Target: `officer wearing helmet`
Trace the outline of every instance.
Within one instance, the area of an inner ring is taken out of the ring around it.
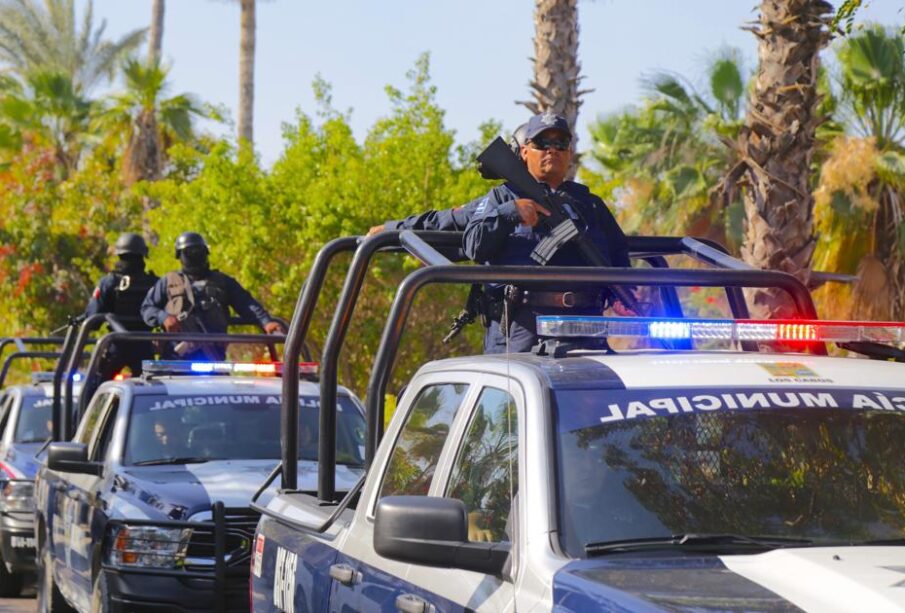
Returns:
[[[218,270],[211,269],[209,263],[210,250],[204,238],[196,232],[183,232],[177,239],[175,245],[175,256],[181,263],[181,270],[169,272],[155,284],[147,294],[141,306],[141,315],[148,326],[163,327],[166,332],[192,332],[227,333],[230,307],[244,320],[255,321],[269,334],[284,332],[282,325],[271,317],[265,308],[234,278]],[[184,359],[205,359],[222,360],[225,356],[224,347],[205,344],[185,343],[176,345],[175,352]]]
[[[114,314],[126,329],[145,333],[150,330],[141,317],[140,311],[143,299],[158,278],[153,272],[145,271],[145,259],[148,255],[148,247],[141,235],[133,233],[123,233],[114,244],[114,252],[117,258],[113,271],[101,278],[94,290],[85,311],[85,317],[104,312]],[[110,345],[99,374],[102,380],[108,379],[126,366],[134,376],[140,374],[142,360],[154,358],[153,347],[150,342],[123,342]]]

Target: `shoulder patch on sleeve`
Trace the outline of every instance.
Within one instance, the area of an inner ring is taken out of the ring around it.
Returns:
[[[92,294],[92,298],[96,300],[100,298],[101,294],[100,286],[96,286],[93,291]]]
[[[481,200],[477,207],[475,211],[475,215],[482,215],[485,211],[489,202],[489,197],[485,197],[485,198]]]

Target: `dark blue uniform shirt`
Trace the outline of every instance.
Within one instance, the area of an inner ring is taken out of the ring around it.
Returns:
[[[480,263],[506,265],[538,265],[530,256],[538,242],[549,234],[549,229],[541,224],[533,228],[523,224],[515,204],[515,200],[526,196],[519,194],[514,186],[507,183],[494,188],[483,198],[479,200],[473,216],[465,228],[464,247],[468,258]],[[566,205],[567,211],[614,266],[629,266],[627,241],[615,218],[601,199],[590,192],[586,186],[567,180],[558,189],[573,200],[577,211],[571,210],[572,205]],[[571,242],[562,246],[548,263],[552,266],[588,266],[575,243]],[[577,222],[579,215],[587,224],[587,228],[583,228],[581,222]]]
[[[478,202],[473,215],[466,227],[464,237],[464,251],[469,258],[479,263],[493,265],[538,265],[530,256],[537,244],[551,232],[543,223],[533,228],[523,224],[515,203],[516,198],[526,197],[510,184],[506,183],[494,188]],[[612,214],[601,199],[590,192],[586,186],[567,180],[558,189],[572,199],[573,203],[564,207],[576,223],[591,239],[613,266],[629,266],[627,239]],[[583,314],[574,309],[567,311],[521,307],[512,313],[508,347],[509,351],[528,351],[536,342],[535,317],[542,314]],[[589,266],[573,241],[561,246],[547,264],[553,266]],[[493,321],[485,334],[485,352],[500,353],[506,351],[507,343],[498,321]],[[486,287],[487,293],[500,296],[502,292],[498,284]]]
[[[227,310],[226,317],[230,306],[241,318],[250,321],[257,321],[262,327],[273,319],[267,311],[235,278],[218,271],[211,271],[217,273],[221,278],[225,298],[223,308]],[[165,309],[168,300],[166,275],[158,281],[147,295],[141,307],[141,316],[150,327],[161,326],[168,316]],[[228,330],[221,323],[227,318],[204,317],[204,312],[198,309],[196,313],[201,319],[209,333],[224,333]]]
[[[387,221],[384,225],[384,230],[417,230],[440,231],[464,231],[467,225],[483,198],[479,198],[464,205],[449,209],[427,211],[423,213],[409,216],[401,220]]]
[[[127,330],[145,332],[151,330],[141,319],[140,306],[148,287],[158,279],[154,273],[142,271],[138,273],[110,273],[101,278],[93,292],[85,311],[85,317],[101,313],[113,313]],[[99,376],[101,380],[107,380],[127,365],[134,376],[141,374],[141,362],[146,359],[153,359],[154,351],[151,342],[128,341],[111,344],[104,359],[99,368]],[[125,289],[119,290],[126,276],[130,280]]]

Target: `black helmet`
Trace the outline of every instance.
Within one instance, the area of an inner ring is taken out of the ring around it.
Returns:
[[[147,245],[144,239],[141,235],[134,233],[123,233],[117,240],[114,246],[115,255],[119,256],[129,254],[138,255],[142,257],[147,257],[149,252]]]
[[[176,239],[175,246],[175,257],[178,259],[182,250],[188,247],[199,246],[204,248],[205,253],[209,254],[210,252],[209,248],[204,238],[199,233],[193,232],[184,232]]]

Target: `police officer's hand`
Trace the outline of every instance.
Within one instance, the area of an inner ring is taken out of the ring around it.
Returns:
[[[550,212],[544,207],[532,200],[527,198],[515,199],[515,205],[523,223],[531,227],[536,226],[540,218],[540,215],[549,216]]]
[[[372,226],[368,231],[366,236],[370,237],[381,232],[385,229],[385,225],[381,223],[381,225]]]
[[[620,316],[625,317],[632,317],[639,315],[633,310],[620,301],[618,300],[612,304],[612,308],[615,313]]]
[[[271,321],[263,325],[264,331],[268,334],[285,334],[285,330],[279,322],[275,321]]]
[[[182,327],[180,322],[176,317],[172,315],[168,315],[164,322],[163,321],[163,326],[166,332],[177,332],[181,331]]]

